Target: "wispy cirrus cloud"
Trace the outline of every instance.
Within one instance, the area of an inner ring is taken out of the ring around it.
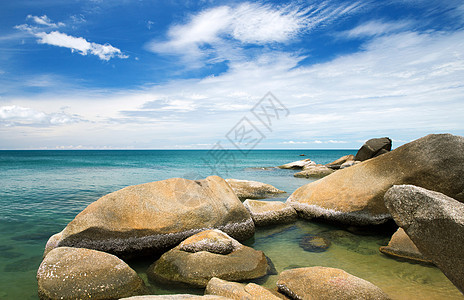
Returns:
[[[58,27],[65,26],[63,22],[53,23],[51,19],[44,15],[40,17],[36,16],[28,15],[26,19],[31,20],[35,23],[43,26],[39,26],[28,24],[16,25],[15,28],[36,37],[38,43],[67,48],[74,52],[78,53],[84,56],[89,55],[95,55],[100,59],[106,61],[116,57],[122,59],[129,58],[121,50],[107,43],[105,44],[101,44],[87,41],[85,38],[72,36],[55,30],[50,32],[50,30]]]
[[[276,7],[266,4],[246,2],[238,5],[222,6],[207,9],[191,16],[189,20],[183,24],[174,25],[168,31],[166,41],[154,40],[147,45],[150,51],[163,54],[173,54],[182,56],[187,60],[209,59],[215,61],[242,58],[241,48],[247,44],[262,45],[277,43],[287,43],[298,37],[300,33],[310,31],[344,16],[354,13],[365,5],[360,2],[333,3],[329,1],[306,6],[292,4]]]
[[[83,119],[76,115],[71,115],[64,112],[48,113],[36,110],[26,107],[13,105],[9,106],[4,106],[0,107],[0,125],[8,126],[48,126],[70,124],[74,123],[83,122]]]
[[[358,38],[373,37],[388,34],[409,30],[413,27],[415,23],[411,20],[393,21],[389,21],[373,20],[362,24],[352,29],[340,33],[340,35],[350,38]]]

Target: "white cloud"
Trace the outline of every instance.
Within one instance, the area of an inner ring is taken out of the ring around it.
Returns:
[[[59,125],[70,124],[79,122],[84,121],[77,116],[68,114],[63,112],[55,113],[46,113],[39,111],[26,107],[12,105],[10,106],[4,106],[0,107],[0,124],[7,126],[40,126]]]
[[[307,32],[360,9],[363,5],[359,2],[343,4],[333,4],[328,1],[305,7],[294,5],[288,5],[275,8],[270,5],[246,2],[235,6],[222,6],[208,9],[192,16],[188,22],[176,25],[170,28],[167,41],[160,41],[156,40],[149,43],[148,49],[157,53],[183,55],[186,60],[193,61],[201,59],[210,59],[210,61],[238,59],[242,58],[241,47],[245,44],[253,44],[262,45],[272,43],[286,43],[298,36],[302,32]]]
[[[40,17],[36,16],[28,15],[26,19],[30,19],[37,24],[42,26],[38,26],[27,24],[23,24],[15,26],[16,29],[23,31],[38,38],[37,42],[41,44],[47,44],[55,46],[69,48],[72,52],[76,52],[84,56],[89,54],[97,56],[102,60],[108,61],[112,58],[116,57],[124,59],[129,57],[122,53],[121,50],[109,44],[100,44],[88,41],[82,37],[76,37],[57,31],[53,31],[49,32],[50,28],[55,28],[65,26],[65,24],[61,22],[57,23],[53,23],[46,15]],[[74,23],[79,21],[76,16],[71,17]],[[44,28],[43,26],[47,27],[49,28]]]
[[[53,23],[51,19],[45,15],[39,17],[39,16],[28,15],[27,18],[33,20],[36,24],[45,26],[53,28],[62,27],[60,26],[65,26],[65,24],[61,22],[55,23]]]
[[[396,32],[403,31],[412,27],[414,23],[411,21],[401,21],[393,22],[374,20],[360,25],[350,30],[344,32],[343,31],[341,35],[351,38],[357,38],[377,36],[391,33]]]
[[[306,144],[309,142],[301,141],[286,141],[281,143],[282,144],[292,144],[290,145],[297,144]]]

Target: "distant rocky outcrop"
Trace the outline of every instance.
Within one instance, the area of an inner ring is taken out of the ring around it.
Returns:
[[[61,247],[50,251],[41,264],[37,272],[38,288],[38,294],[40,299],[117,299],[130,296],[144,294],[147,290],[142,279],[125,262],[113,255],[98,251],[80,248]]]
[[[161,253],[174,246],[187,237],[206,229],[217,228],[239,240],[246,240],[254,235],[254,224],[250,215],[228,184],[221,177],[211,176],[203,180],[196,181],[179,178],[175,178],[128,187],[104,196],[91,204],[73,219],[62,232],[52,237],[47,244],[46,251],[59,247],[66,246],[88,248],[115,254],[122,257],[131,257]]]
[[[387,246],[382,246],[379,250],[383,253],[395,257],[399,257],[399,258],[428,263],[431,263],[431,260],[426,259],[412,241],[402,228],[400,227],[393,235]]]
[[[163,254],[156,262],[151,265],[147,271],[147,275],[151,280],[163,282],[180,283],[198,287],[205,287],[211,278],[215,277],[226,280],[235,281],[240,281],[259,278],[267,275],[270,268],[267,258],[262,251],[258,251],[243,245],[226,234],[218,230],[208,230],[192,236],[184,241],[176,247]]]
[[[208,283],[205,290],[205,295],[215,295],[227,297],[228,299],[243,300],[279,300],[280,298],[276,296],[270,291],[265,288],[253,283],[244,284],[222,280],[218,278],[214,277]]]
[[[335,171],[334,170],[323,165],[317,164],[319,165],[313,165],[305,166],[302,171],[298,172],[294,174],[294,177],[307,178],[321,178],[331,174]]]
[[[364,161],[374,157],[390,152],[392,147],[392,143],[391,139],[387,137],[381,138],[376,138],[366,141],[363,145],[358,151],[354,159],[354,160],[359,161]]]
[[[297,214],[294,208],[287,204],[279,201],[266,201],[252,200],[248,199],[243,203],[245,207],[249,212],[256,226],[263,226],[275,224],[280,224],[294,222],[297,218]]]
[[[399,185],[389,189],[385,196],[385,203],[397,224],[402,227],[423,255],[437,265],[456,287],[464,294],[464,252],[462,248],[464,244],[464,204],[441,193],[410,185]],[[459,164],[461,168],[463,164]]]
[[[386,191],[395,184],[411,184],[435,190],[443,193],[460,201],[464,201],[464,141],[464,137],[447,134],[432,134],[404,145],[388,153],[347,168],[338,171],[321,179],[303,186],[298,189],[287,199],[287,203],[296,209],[299,215],[308,219],[319,217],[338,222],[355,225],[381,224],[392,218],[390,213],[385,206],[383,198]]]
[[[280,273],[277,283],[278,291],[286,295],[291,299],[313,299],[330,300],[335,299],[340,300],[347,299],[391,299],[380,288],[367,281],[352,275],[342,270],[333,268],[321,267],[310,267],[306,268],[302,268],[286,270]]]
[[[303,169],[303,167],[312,165],[316,165],[316,163],[310,159],[303,159],[305,160],[301,160],[292,162],[279,166],[278,167],[278,168],[283,169]]]
[[[264,183],[255,181],[232,179],[226,179],[226,181],[231,187],[236,194],[238,198],[242,201],[246,199],[262,199],[274,196],[280,194],[285,193],[285,191],[280,190],[271,185]]]
[[[352,154],[348,155],[345,155],[334,161],[325,165],[327,167],[333,169],[340,169],[341,165],[342,165],[345,163],[351,162],[355,160],[355,159],[354,155],[350,155]]]

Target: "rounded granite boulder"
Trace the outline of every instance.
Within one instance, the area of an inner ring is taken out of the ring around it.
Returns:
[[[226,297],[231,299],[242,300],[266,299],[273,300],[279,300],[280,298],[276,296],[269,290],[254,283],[244,284],[222,280],[218,278],[214,277],[208,282],[205,291],[205,295],[214,295]]]
[[[313,165],[309,166],[305,166],[302,171],[298,172],[294,174],[294,177],[305,178],[321,178],[329,175],[335,172],[334,171],[334,170],[326,166],[322,165]]]
[[[263,226],[277,224],[281,224],[293,222],[297,220],[297,214],[294,208],[287,204],[279,201],[268,201],[252,200],[248,199],[243,203],[245,208],[249,211],[254,222],[256,226]]]
[[[286,270],[280,273],[277,283],[278,291],[292,299],[330,300],[334,299],[341,300],[346,300],[387,299],[391,299],[382,290],[373,284],[339,269],[323,267],[310,267],[306,268],[301,268]]]
[[[113,255],[94,250],[80,248],[60,247],[49,252],[41,264],[37,272],[38,288],[38,294],[40,299],[117,299],[136,295],[140,295],[146,292],[146,288],[141,278],[125,262]]]
[[[236,194],[238,198],[242,201],[246,199],[262,199],[275,196],[286,192],[281,190],[280,190],[273,186],[265,183],[255,181],[232,179],[226,179],[226,182],[230,185],[232,189]]]
[[[390,256],[397,257],[414,261],[429,263],[431,263],[431,260],[426,259],[412,241],[402,228],[400,227],[393,235],[387,246],[383,246],[379,248],[380,252],[381,252]]]
[[[399,184],[411,184],[435,190],[443,193],[460,201],[464,201],[464,152],[464,137],[447,134],[434,134],[419,139],[404,145],[392,151],[350,167],[338,171],[321,179],[298,188],[286,201],[293,206],[301,217],[309,219],[314,218],[322,218],[330,221],[360,226],[385,223],[392,218],[385,205],[383,196],[390,187]]]
[[[216,277],[226,280],[235,281],[240,281],[259,278],[267,275],[270,268],[266,257],[262,251],[258,251],[243,245],[226,234],[218,230],[208,230],[192,236],[184,241],[179,245],[165,253],[154,263],[147,269],[147,274],[150,280],[161,282],[181,283],[197,287],[205,287],[211,278]]]
[[[74,218],[61,233],[53,236],[46,245],[46,252],[56,247],[68,246],[94,249],[118,255],[127,258],[158,253],[162,253],[180,242],[187,237],[204,230],[215,228],[219,229],[239,240],[246,240],[254,235],[254,224],[249,213],[224,179],[216,176],[211,176],[203,180],[190,180],[179,178],[175,178],[128,187],[104,196],[91,204]]]

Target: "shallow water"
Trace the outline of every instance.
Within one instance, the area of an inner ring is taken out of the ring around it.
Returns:
[[[155,151],[0,151],[0,244],[0,299],[37,299],[36,271],[41,261],[44,246],[50,235],[62,230],[71,219],[89,204],[106,194],[126,186],[174,177],[199,178],[218,173],[224,177],[262,181],[273,185],[290,193],[311,180],[291,176],[296,171],[266,168],[309,157],[319,163],[327,163],[355,151],[349,150],[255,150],[245,156],[238,151],[233,151],[234,160],[221,161],[221,167],[217,169],[210,168],[211,156],[207,151]],[[376,284],[395,299],[461,299],[462,295],[458,291],[437,268],[395,260],[378,252],[378,248],[388,242],[388,236],[359,236],[329,225],[305,221],[299,221],[294,224],[258,229],[254,238],[245,244],[263,251],[273,262],[278,272],[287,268],[313,266],[337,267]],[[308,252],[299,247],[299,239],[306,234],[318,234],[333,242],[327,251],[319,253]],[[186,292],[203,293],[199,290],[167,287],[149,283],[154,294]],[[130,263],[146,280],[144,272],[152,261],[140,261]],[[276,275],[258,281],[268,287],[275,287]],[[284,201],[288,194],[272,200]],[[298,157],[303,152],[308,157]]]

